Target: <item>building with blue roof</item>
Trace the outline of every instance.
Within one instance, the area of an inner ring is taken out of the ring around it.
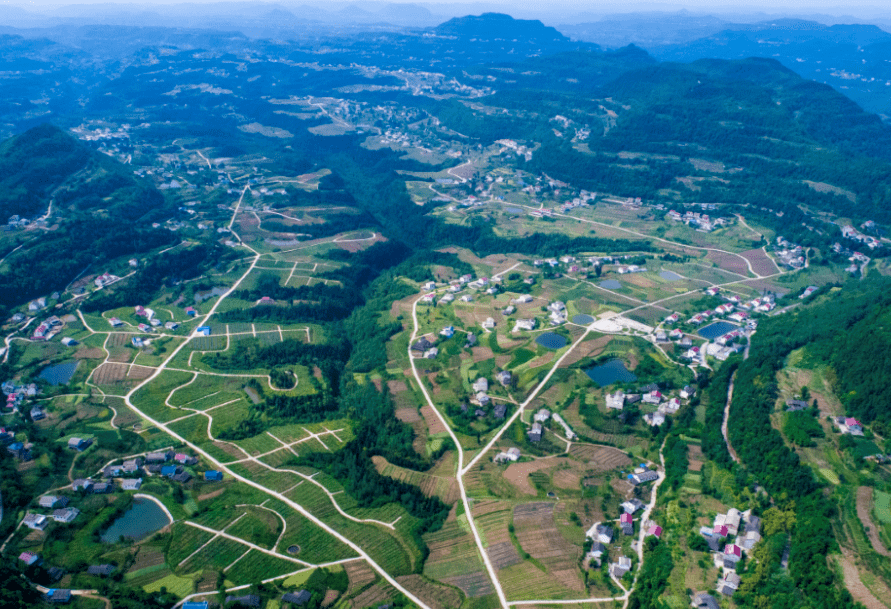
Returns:
[[[223,481],[223,476],[222,472],[215,470],[208,470],[204,472],[204,479],[207,481]]]

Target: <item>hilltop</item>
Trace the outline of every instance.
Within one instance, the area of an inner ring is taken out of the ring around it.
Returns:
[[[433,32],[441,36],[451,36],[483,40],[508,40],[544,43],[570,43],[569,39],[554,28],[546,26],[540,21],[515,19],[509,15],[498,13],[485,13],[477,16],[456,17],[434,28]]]

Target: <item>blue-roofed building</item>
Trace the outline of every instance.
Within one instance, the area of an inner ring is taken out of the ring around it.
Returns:
[[[166,465],[161,468],[161,475],[168,477],[173,477],[177,473],[177,469],[175,465]]]
[[[208,601],[190,601],[182,604],[181,609],[208,609],[209,604]]]
[[[215,470],[207,470],[204,474],[204,479],[207,481],[223,481],[223,476],[222,472]]]
[[[211,328],[208,326],[201,326],[196,329],[196,333],[203,334],[204,336],[208,336],[211,335]]]

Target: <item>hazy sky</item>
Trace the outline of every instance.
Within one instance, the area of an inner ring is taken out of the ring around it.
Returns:
[[[743,0],[739,2],[724,0],[686,0],[664,1],[642,0],[419,0],[408,2],[396,0],[392,3],[409,3],[426,5],[433,13],[451,13],[465,6],[470,14],[494,9],[513,14],[521,13],[525,16],[536,14],[544,15],[556,13],[587,13],[597,15],[638,11],[674,11],[686,9],[696,13],[721,14],[739,14],[761,12],[773,15],[820,13],[831,15],[850,15],[863,18],[874,17],[888,19],[891,14],[888,5],[889,1],[857,0],[850,4],[844,4],[836,0],[785,0],[781,2],[766,0]],[[0,7],[6,5],[41,11],[67,5],[99,4],[138,5],[148,6],[162,4],[218,3],[222,0],[0,0]],[[290,7],[303,4],[340,9],[349,4],[362,5],[368,3],[362,0],[262,0],[266,2],[279,2]],[[377,1],[369,3],[379,5],[385,2]]]

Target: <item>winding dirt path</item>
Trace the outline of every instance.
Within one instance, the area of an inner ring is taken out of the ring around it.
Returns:
[[[891,552],[885,547],[880,538],[878,532],[878,528],[873,520],[871,515],[873,504],[873,500],[872,487],[860,486],[857,490],[856,504],[857,514],[859,519],[867,530],[867,535],[875,551],[885,557],[891,557]]]

